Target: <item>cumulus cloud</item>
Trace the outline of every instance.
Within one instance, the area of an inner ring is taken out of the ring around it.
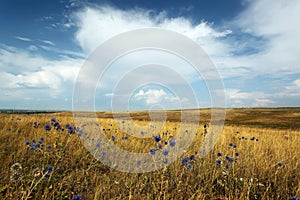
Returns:
[[[300,51],[299,44],[300,27],[297,21],[300,17],[300,1],[294,0],[287,1],[283,0],[274,1],[268,0],[255,0],[248,1],[244,11],[223,26],[218,27],[211,22],[204,21],[194,22],[187,18],[178,16],[170,18],[165,11],[159,12],[137,8],[126,10],[108,6],[87,6],[75,11],[68,22],[65,26],[75,28],[74,40],[81,48],[83,52],[74,52],[55,48],[55,43],[49,40],[33,40],[29,38],[17,36],[16,39],[27,42],[40,41],[36,44],[32,44],[23,50],[15,47],[0,44],[0,70],[1,90],[5,99],[32,98],[41,95],[46,97],[55,98],[67,90],[71,91],[79,69],[85,57],[104,41],[120,33],[140,28],[151,27],[159,27],[175,31],[185,35],[199,44],[208,54],[216,66],[225,82],[233,78],[244,80],[262,75],[281,80],[283,85],[274,94],[266,90],[248,92],[246,81],[238,85],[231,85],[225,90],[229,106],[255,106],[278,105],[290,101],[285,99],[292,99],[295,103],[299,98],[300,78],[292,78],[288,76],[300,74]],[[125,66],[133,63],[138,64],[159,58],[166,65],[177,72],[183,77],[189,79],[195,88],[199,81],[199,75],[187,69],[187,65],[160,53],[162,57],[152,52],[148,53],[142,52],[144,57],[138,53],[127,56],[119,65],[124,67],[120,70],[112,71],[107,79],[106,85],[110,85],[129,70]],[[152,104],[163,101],[175,101],[164,90],[139,90],[134,99],[143,100],[147,104]],[[59,55],[59,59],[54,60],[37,54],[38,48]],[[158,72],[152,73],[145,74],[141,73],[131,77],[142,77],[147,80],[158,76]],[[104,96],[113,97],[113,91],[107,90]],[[159,74],[165,78],[168,73]]]
[[[75,36],[76,40],[85,52],[89,52],[93,50],[103,42],[108,39],[120,33],[140,28],[151,27],[159,27],[179,32],[202,44],[211,54],[215,54],[226,49],[226,45],[214,39],[224,37],[232,32],[228,29],[221,31],[214,30],[211,24],[203,20],[194,26],[190,20],[183,17],[172,18],[168,18],[165,12],[155,13],[149,10],[140,9],[124,10],[119,9],[108,6],[103,6],[96,8],[87,7],[80,11],[74,14],[76,18],[76,25],[78,29]]]
[[[145,92],[144,90],[139,90],[139,92],[133,97],[137,100],[145,99],[146,104],[154,104],[160,102],[166,95],[166,94],[162,89],[158,90],[157,90],[150,89]]]
[[[300,72],[299,57],[300,49],[297,44],[299,43],[300,27],[296,21],[300,16],[299,11],[300,1],[291,1],[287,2],[283,0],[274,2],[270,0],[265,0],[259,1],[255,0],[250,2],[246,9],[232,21],[228,23],[228,28],[217,28],[211,23],[204,21],[194,23],[189,19],[182,17],[168,18],[165,12],[158,13],[148,10],[139,9],[123,10],[108,6],[96,7],[95,8],[87,7],[75,13],[75,22],[77,29],[75,36],[76,40],[83,50],[88,53],[95,49],[101,43],[117,34],[135,29],[149,27],[159,27],[175,31],[183,34],[197,42],[208,54],[217,66],[223,78],[235,76],[249,75],[249,70],[239,70],[243,68],[251,68],[251,74],[256,75],[263,73],[291,73],[291,70]]]
[[[67,91],[72,91],[72,84],[73,84],[83,60],[71,58],[66,58],[59,60],[52,60],[17,48],[11,47],[9,48],[0,48],[0,71],[1,89],[6,95],[5,100],[14,99],[21,97],[27,98],[31,97],[34,98],[42,95],[49,98],[55,98]],[[71,87],[68,87],[68,83]]]
[[[95,7],[86,7],[73,15],[76,17],[75,24],[77,31],[75,34],[76,41],[86,53],[90,52],[103,42],[108,39],[120,33],[140,28],[149,27],[159,27],[175,31],[183,34],[197,42],[208,54],[215,64],[219,71],[222,78],[227,79],[234,77],[246,80],[260,75],[283,78],[287,75],[295,73],[300,73],[300,53],[300,49],[297,44],[299,43],[300,27],[296,21],[300,16],[299,9],[300,1],[291,1],[287,2],[283,0],[274,2],[270,0],[255,1],[248,1],[247,8],[233,20],[226,24],[228,28],[218,28],[211,23],[204,20],[196,23],[186,18],[182,17],[169,18],[165,12],[156,13],[150,10],[138,9],[124,10],[109,6]],[[263,105],[268,104],[273,105],[278,96],[286,95],[287,90],[280,91],[275,95],[267,95],[268,91],[264,91],[243,92],[243,88],[237,85],[236,88],[227,89],[229,99],[234,100],[233,106],[238,103],[246,105]],[[141,55],[135,58],[131,56],[131,61],[136,60],[142,60]],[[191,71],[185,69],[181,70],[186,73]],[[189,78],[194,76],[190,73]],[[115,76],[119,77],[118,72]]]
[[[166,29],[175,31],[185,35],[197,42],[208,52],[212,55],[217,55],[224,51],[228,51],[229,46],[218,39],[223,38],[231,34],[231,30],[225,29],[219,31],[213,28],[213,24],[205,21],[201,21],[197,24],[193,24],[191,20],[183,17],[171,18],[167,17],[165,12],[156,13],[150,10],[138,9],[124,10],[107,6],[100,7],[86,7],[73,15],[76,17],[75,23],[77,28],[75,35],[76,40],[81,48],[87,53],[91,52],[103,42],[117,34],[140,28],[151,27],[160,27]],[[102,87],[109,87],[120,80],[124,74],[130,73],[131,77],[140,77],[144,80],[157,80],[158,74],[168,83],[182,87],[179,84],[184,82],[178,83],[178,79],[170,78],[170,71],[176,72],[188,82],[183,84],[190,84],[197,81],[202,80],[201,74],[194,70],[194,68],[185,61],[180,58],[173,55],[169,55],[165,52],[161,52],[145,50],[141,52],[133,52],[112,63],[113,66],[119,65],[112,72],[112,65],[109,70],[105,71],[105,75],[109,74],[108,78],[103,77]],[[169,73],[161,68],[160,72],[154,71],[140,72],[132,70],[132,67],[151,63],[156,63],[169,67]],[[132,85],[131,82],[135,82],[133,78],[125,85]]]
[[[159,103],[162,103],[163,101],[172,102],[178,101],[178,98],[175,97],[171,95],[166,93],[163,89],[149,89],[146,91],[145,91],[142,89],[138,91],[139,92],[135,94],[133,98],[138,101],[143,100],[147,105],[151,105]]]
[[[226,89],[226,93],[227,103],[229,107],[253,107],[270,105],[275,103],[276,102],[270,99],[269,100],[270,95],[263,92],[255,92],[257,91],[249,92],[244,92],[238,89],[231,88],[227,88],[229,89]]]
[[[254,59],[248,61],[248,65],[261,72],[266,71],[273,74],[280,72],[281,73],[300,73],[300,49],[298,44],[300,43],[300,27],[298,20],[300,17],[300,1],[294,0],[289,1],[281,0],[276,1],[268,0],[255,0],[250,2],[246,10],[243,11],[236,19],[233,23],[237,26],[242,29],[242,32],[263,38],[265,41],[264,46],[264,50],[259,52],[253,56],[249,57]]]

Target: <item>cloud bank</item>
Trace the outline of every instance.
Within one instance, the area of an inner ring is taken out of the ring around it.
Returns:
[[[2,95],[0,99],[7,108],[13,106],[9,102],[18,102],[22,106],[20,99],[54,99],[58,101],[64,101],[72,98],[73,83],[84,60],[96,47],[106,40],[120,33],[140,28],[151,27],[159,27],[175,31],[185,35],[199,44],[207,53],[215,64],[226,86],[227,106],[299,106],[300,90],[300,46],[300,26],[298,22],[300,15],[300,1],[294,0],[287,1],[283,0],[274,1],[268,0],[247,1],[247,5],[241,13],[230,21],[225,22],[222,26],[203,20],[197,23],[183,16],[169,18],[166,11],[160,12],[138,8],[125,10],[109,6],[84,6],[80,9],[73,12],[68,18],[75,29],[71,36],[76,44],[81,48],[83,52],[73,52],[55,48],[55,41],[48,39],[34,39],[16,35],[15,39],[28,44],[27,49],[0,44],[0,88]],[[165,96],[159,89],[155,92],[148,90],[142,94],[146,104],[154,101]],[[197,88],[199,79],[185,66],[178,70],[192,81],[192,87]],[[51,58],[38,53],[40,49],[56,54],[58,58]],[[131,56],[131,60],[144,61],[140,56]],[[109,81],[117,81],[119,75],[115,74]],[[103,91],[103,96],[113,91]],[[254,87],[258,82],[262,82],[259,86]],[[168,63],[172,66],[172,60]],[[129,62],[127,58],[124,62]],[[269,80],[268,84],[265,79]]]

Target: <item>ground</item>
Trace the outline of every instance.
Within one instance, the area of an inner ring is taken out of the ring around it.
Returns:
[[[179,126],[182,125],[187,133],[196,136],[187,151],[170,164],[166,163],[162,169],[145,173],[128,173],[118,171],[100,162],[84,147],[82,140],[85,136],[82,127],[76,127],[71,112],[44,113],[20,113],[0,114],[0,170],[0,199],[71,199],[77,195],[85,199],[288,199],[294,196],[300,196],[300,161],[299,157],[300,147],[300,108],[242,108],[238,109],[226,109],[226,115],[225,126],[212,151],[202,158],[198,156],[204,136],[203,123],[210,123],[210,109],[202,109],[199,116],[195,110],[189,110],[190,122],[195,123],[200,117],[200,123],[197,130],[189,130],[191,124],[180,124],[180,111],[167,111],[167,122],[155,134],[149,127],[142,134],[154,134],[147,138],[132,137],[141,130],[136,127],[149,124],[149,115],[147,111],[132,112],[133,123],[121,113],[113,115],[108,112],[97,112],[99,126],[101,130],[112,144],[132,152],[151,153],[151,149],[155,150],[156,154],[162,154],[164,162],[171,160],[173,150],[181,144],[178,140],[171,146],[172,136],[178,135]],[[99,148],[96,137],[89,139],[95,149]],[[115,119],[123,119],[122,125],[116,123]],[[162,125],[160,121],[155,121],[153,127]],[[44,130],[46,124],[50,125],[51,130]],[[160,136],[161,140],[157,142],[153,136]],[[164,149],[170,150],[167,155],[163,156]],[[144,165],[138,161],[132,165]],[[156,111],[156,115],[162,115],[161,111]],[[57,128],[56,121],[62,128]]]

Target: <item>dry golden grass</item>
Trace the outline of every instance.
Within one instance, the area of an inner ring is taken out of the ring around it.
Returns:
[[[265,113],[259,114],[245,109],[235,112],[229,110],[225,127],[213,151],[203,158],[196,157],[196,161],[189,161],[193,165],[191,170],[181,163],[181,158],[193,155],[199,150],[203,136],[203,128],[200,126],[195,139],[188,151],[175,162],[158,171],[137,174],[120,172],[112,169],[95,160],[91,154],[85,149],[76,133],[71,135],[64,131],[57,131],[52,128],[50,131],[45,131],[43,126],[50,123],[50,118],[55,117],[63,126],[68,123],[74,125],[71,113],[37,114],[28,115],[18,114],[0,114],[0,159],[1,163],[0,172],[0,199],[71,199],[75,195],[80,195],[85,199],[287,199],[292,196],[300,196],[300,140],[297,122],[294,127],[285,125],[286,121],[273,113],[269,113],[276,122],[268,119],[259,120],[259,117],[266,118]],[[99,113],[101,117],[100,124],[109,138],[113,135],[117,137],[114,143],[122,148],[135,152],[147,152],[156,145],[154,138],[140,139],[128,135],[128,140],[121,140],[125,135],[117,126],[109,114]],[[179,115],[174,111],[167,114],[171,119],[158,132],[168,131],[175,136],[179,123],[175,121]],[[25,142],[34,139],[38,141],[40,137],[44,137],[45,147],[30,151]],[[142,125],[148,124],[146,113],[131,113],[136,119],[135,123]],[[294,112],[289,110],[290,115],[281,110],[277,114],[283,114],[295,121],[299,120],[298,109]],[[125,120],[124,125],[128,132],[141,131]],[[47,174],[47,166],[53,166],[53,170],[47,179],[42,177],[42,173]],[[13,171],[10,167],[18,162],[23,168]],[[226,155],[239,159],[235,162],[231,163],[225,159]],[[209,121],[209,111],[205,111],[201,120]],[[41,168],[41,173],[32,174],[33,170]],[[37,129],[32,126],[34,122],[41,123]],[[216,163],[217,158],[223,163],[220,167]],[[251,116],[245,117],[245,112],[254,116],[251,122]],[[170,137],[161,135],[164,141]],[[51,149],[47,150],[46,145],[51,145]],[[222,156],[218,157],[217,152],[222,152]],[[230,164],[230,168],[226,169],[226,164]],[[240,125],[243,120],[248,122]],[[231,142],[236,148],[230,147]],[[237,151],[240,156],[234,156]],[[249,139],[255,137],[254,141]],[[156,122],[158,127],[160,122]]]

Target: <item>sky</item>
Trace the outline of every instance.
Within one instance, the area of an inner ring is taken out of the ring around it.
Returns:
[[[88,58],[98,47],[109,39],[126,32],[142,28],[156,27],[177,32],[197,43],[207,54],[217,69],[224,87],[226,107],[261,107],[300,106],[300,25],[298,21],[300,17],[300,1],[296,0],[251,0],[235,0],[221,1],[217,0],[171,1],[151,0],[81,1],[73,0],[69,1],[9,0],[2,0],[0,4],[0,109],[22,109],[71,110],[73,103],[73,91],[80,70]],[[198,107],[211,107],[213,91],[209,90],[206,80],[187,63],[178,57],[167,53],[151,50],[141,50],[124,56],[111,65],[104,75],[99,79],[94,93],[95,109],[104,110],[118,109],[118,104],[125,105],[121,109],[135,110],[193,108]],[[165,64],[169,69],[161,68],[143,73],[134,67],[151,62]],[[165,79],[163,83],[140,84],[134,88],[133,80],[149,80],[151,77]],[[180,76],[184,81],[177,83],[169,77],[170,70]],[[189,98],[187,85],[196,97],[196,103]],[[119,85],[133,87],[131,91]],[[123,96],[127,91],[126,98]]]

